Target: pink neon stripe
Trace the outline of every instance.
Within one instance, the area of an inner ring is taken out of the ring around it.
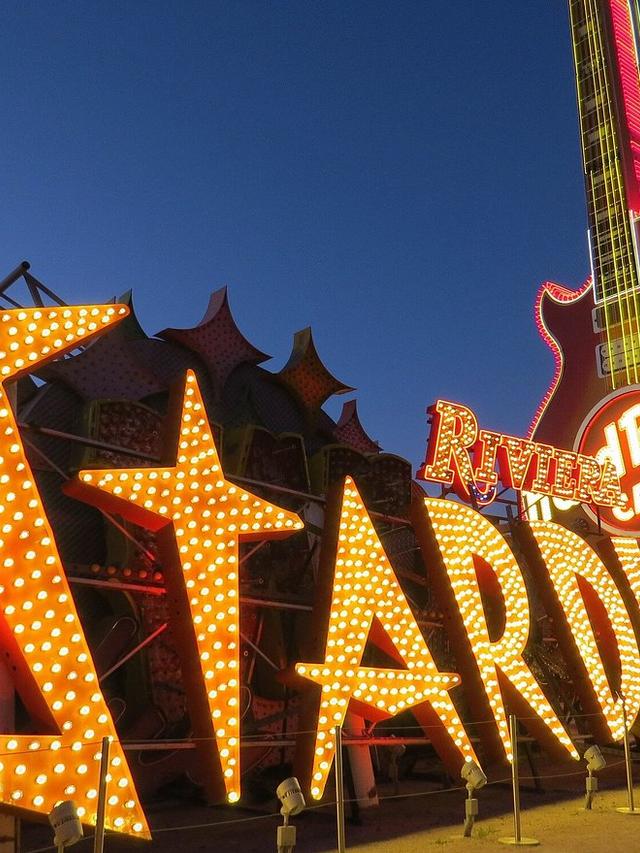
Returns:
[[[630,12],[628,0],[609,0],[609,5],[613,29],[614,45],[621,85],[622,107],[626,127],[621,130],[627,138],[630,156],[623,157],[626,166],[625,171],[627,199],[630,209],[640,212],[640,87]]]
[[[545,326],[542,309],[542,302],[545,295],[549,296],[557,302],[565,303],[572,302],[582,297],[592,285],[592,278],[588,277],[580,288],[574,291],[554,282],[548,281],[542,284],[537,294],[535,305],[535,319],[540,336],[552,351],[554,359],[554,374],[549,386],[534,415],[527,433],[527,438],[533,438],[535,431],[561,380],[563,368],[563,354],[559,345]]]

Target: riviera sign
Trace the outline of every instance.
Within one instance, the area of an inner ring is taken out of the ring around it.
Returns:
[[[464,405],[438,400],[428,411],[432,419],[425,462],[418,472],[418,478],[451,486],[461,499],[486,505],[495,499],[497,482],[508,488],[605,507],[625,507],[626,501],[622,494],[616,465],[610,456],[596,457],[480,428],[474,413]]]

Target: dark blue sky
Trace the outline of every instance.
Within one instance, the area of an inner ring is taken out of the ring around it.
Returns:
[[[43,2],[19,0],[3,6],[0,276],[28,257],[36,275],[72,302],[98,301],[133,287],[138,314],[149,335],[167,326],[192,326],[204,311],[210,291],[228,283],[232,309],[242,330],[257,347],[275,356],[266,367],[277,371],[288,358],[293,332],[311,323],[319,352],[336,377],[356,387],[361,418],[372,437],[418,464],[424,451],[426,405],[439,395],[468,403],[488,427],[523,433],[551,376],[553,361],[534,328],[533,305],[539,283],[548,277],[577,287],[588,271],[583,190],[566,5],[564,0],[475,0],[230,2]],[[335,416],[342,401],[328,406]]]

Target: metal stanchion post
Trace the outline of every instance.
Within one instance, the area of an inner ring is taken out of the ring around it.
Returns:
[[[338,853],[345,853],[346,848],[345,837],[344,789],[342,751],[342,727],[336,724],[335,729],[335,777],[336,799],[337,839],[337,849]]]
[[[294,853],[296,842],[296,828],[288,823],[288,816],[286,813],[284,816],[283,824],[277,828],[277,853]]]
[[[586,780],[585,810],[592,810],[592,805],[593,795],[598,789],[598,781],[589,768]]]
[[[477,798],[473,797],[473,789],[469,788],[467,797],[465,801],[465,819],[463,829],[463,837],[471,837],[472,832],[476,817],[478,816],[478,802]]]
[[[624,728],[624,736],[623,740],[626,769],[628,803],[627,807],[620,807],[616,809],[618,812],[628,814],[640,814],[640,809],[636,809],[634,803],[633,780],[629,738],[629,733],[626,709],[626,702],[624,697],[622,699],[623,722]]]
[[[110,737],[102,738],[100,767],[96,823],[94,842],[94,853],[103,853],[104,847],[104,828],[106,805],[107,783],[107,778],[109,765]]]
[[[510,736],[512,752],[512,776],[514,811],[514,837],[499,838],[499,843],[516,846],[535,846],[539,844],[539,840],[529,837],[522,837],[521,833],[520,814],[520,803],[519,780],[518,757],[517,724],[516,716],[512,714],[509,718]]]

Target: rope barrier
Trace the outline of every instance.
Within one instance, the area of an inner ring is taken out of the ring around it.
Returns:
[[[226,820],[165,827],[152,828],[153,835],[172,832],[185,832],[203,829],[213,829],[265,820],[281,818],[280,812]],[[450,787],[424,791],[379,796],[379,801],[384,802],[405,799],[412,799],[456,792],[464,793],[466,789],[462,784]],[[533,781],[585,775],[583,769],[564,773],[542,774],[535,776],[524,776],[520,779]],[[336,807],[336,800],[329,800],[321,803],[307,806],[305,812],[315,811]],[[486,787],[504,784],[511,782],[510,776],[487,782]],[[27,853],[45,853],[58,849],[53,845],[29,850]],[[359,802],[359,798],[348,798],[343,801],[345,805]],[[607,769],[626,763],[623,760],[607,764]],[[94,836],[85,836],[82,841],[92,840]]]
[[[50,846],[33,849],[26,853],[48,853],[48,851],[57,851],[58,849],[56,845],[50,845]],[[91,841],[95,838],[92,834],[91,836],[85,836],[76,843],[76,845],[80,845],[85,841]]]
[[[184,825],[153,828],[156,834],[171,832],[187,832],[202,829],[210,829],[278,818],[280,812],[261,815],[253,815],[249,817]],[[456,785],[451,787],[434,790],[402,793],[380,796],[378,801],[383,802],[404,799],[411,799],[441,794],[466,791],[464,785]],[[520,779],[537,782],[585,775],[584,771],[580,769],[565,772],[524,776]],[[103,741],[76,741],[71,744],[56,743],[55,750],[72,749],[79,752],[82,747],[102,746]],[[150,745],[171,744],[200,741],[216,741],[216,737],[188,738],[145,741]],[[54,750],[51,745],[42,747],[35,737],[32,742],[36,748],[24,750],[8,750],[0,755],[29,755],[41,750]],[[316,730],[301,730],[283,733],[273,733],[273,740],[269,742],[276,748],[279,744],[279,739],[304,734],[314,734]],[[307,807],[307,812],[337,806],[338,802],[334,800]],[[45,847],[33,849],[27,853],[46,853],[57,848],[50,845]],[[394,730],[421,730],[433,726],[414,726],[394,727]],[[487,787],[507,783],[511,780],[508,777],[487,782]],[[340,798],[340,806],[343,810],[344,805],[358,802],[359,798]],[[515,735],[514,718],[512,718],[512,739],[516,742],[522,740]],[[625,764],[625,760],[620,760],[606,765],[610,768]],[[362,737],[358,744],[366,745],[369,737]],[[256,734],[248,737],[265,738],[265,734]],[[581,714],[574,717],[591,717],[595,714]],[[539,719],[539,717],[525,718],[520,719]],[[480,721],[486,723],[495,721]],[[123,746],[128,742],[122,741]]]
[[[153,828],[153,835],[171,832],[216,828],[225,826],[234,825],[281,817],[280,811],[263,815],[254,815],[249,817],[218,821],[185,825]],[[55,844],[50,846],[34,849],[26,852],[29,853],[46,853],[46,851],[57,850]],[[83,841],[92,840],[95,836],[85,836],[79,843]],[[323,804],[323,808],[330,805],[335,805],[335,802]],[[306,810],[312,810],[315,807],[310,807]]]
[[[183,831],[208,828],[240,823],[244,823],[261,820],[281,817],[280,811],[270,814],[253,816],[246,818],[241,818],[230,820],[188,825],[154,828],[152,834],[177,831]]]

